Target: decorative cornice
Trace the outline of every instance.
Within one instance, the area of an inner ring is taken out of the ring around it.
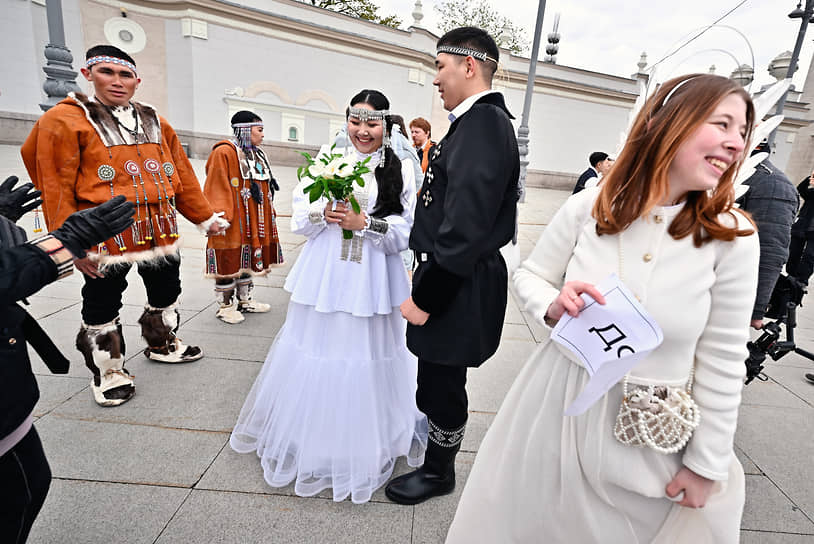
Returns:
[[[365,35],[341,30],[309,21],[301,20],[222,0],[89,0],[95,3],[118,9],[124,6],[129,12],[168,19],[195,18],[213,24],[276,38],[332,51],[408,67],[425,66],[433,70],[435,60],[433,55],[394,43],[371,38]],[[391,28],[351,17],[356,23],[376,25],[381,30],[409,35],[409,32]],[[331,16],[347,16],[301,3],[296,3],[298,7],[326,12]]]

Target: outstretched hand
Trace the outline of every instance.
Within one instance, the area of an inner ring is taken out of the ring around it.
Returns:
[[[16,223],[24,214],[38,207],[42,202],[41,197],[41,191],[34,189],[33,183],[26,183],[14,189],[18,181],[18,176],[9,176],[0,186],[0,214],[10,220]]]

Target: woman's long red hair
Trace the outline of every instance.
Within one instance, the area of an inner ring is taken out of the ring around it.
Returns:
[[[668,196],[668,170],[680,147],[710,116],[723,98],[731,94],[739,95],[746,103],[747,142],[754,122],[754,108],[747,92],[735,82],[725,77],[708,74],[693,74],[673,79],[663,84],[655,94],[648,99],[635,121],[622,151],[601,186],[600,194],[591,213],[597,221],[597,234],[614,234],[622,231],[639,218],[647,214]],[[744,150],[744,157],[732,164],[724,173],[713,191],[691,191],[687,194],[685,205],[669,226],[668,232],[674,239],[681,239],[691,234],[696,248],[712,239],[730,241],[736,237],[751,234],[753,230],[743,230],[720,222],[720,215],[725,212],[732,213],[734,198],[733,181],[742,160],[750,150]]]

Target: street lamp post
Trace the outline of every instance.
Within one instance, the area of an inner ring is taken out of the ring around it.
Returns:
[[[525,202],[525,189],[528,163],[528,152],[529,132],[528,123],[534,87],[543,20],[545,10],[546,0],[539,0],[536,23],[530,60],[528,77],[524,101],[524,106],[521,119],[521,123],[518,129],[518,143],[520,159],[520,174],[519,178],[520,198],[520,202]]]
[[[814,0],[806,0],[804,9],[801,9],[802,2],[798,1],[796,9],[791,12],[788,16],[793,19],[797,18],[801,18],[801,22],[796,41],[786,76],[786,79],[791,79],[794,73],[797,69],[798,60],[802,45],[808,25],[814,13]],[[782,115],[788,91],[785,92],[778,102],[775,115]],[[777,129],[776,129],[768,136],[768,143],[770,147],[773,146]]]
[[[48,62],[43,68],[47,78],[42,86],[48,98],[40,106],[42,110],[46,111],[63,99],[70,91],[82,92],[75,80],[77,73],[72,68],[73,57],[65,42],[64,26],[62,12],[61,0],[46,0],[46,8],[49,38],[49,42],[45,47],[44,54]]]

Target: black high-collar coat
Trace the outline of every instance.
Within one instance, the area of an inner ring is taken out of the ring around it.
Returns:
[[[511,116],[500,93],[490,93],[480,98],[471,108],[452,123],[447,134],[430,154],[430,163],[418,196],[414,224],[410,239],[410,248],[418,253],[418,266],[413,279],[413,298],[418,307],[431,314],[424,326],[407,325],[407,342],[409,349],[420,358],[435,363],[456,366],[479,366],[494,353],[499,345],[507,299],[507,269],[499,250],[511,240],[515,231],[518,197],[519,153]]]

